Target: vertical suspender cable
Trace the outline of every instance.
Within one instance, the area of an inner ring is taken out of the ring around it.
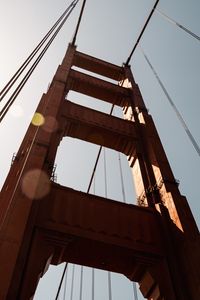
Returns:
[[[95,298],[95,270],[96,269],[92,268],[92,300],[96,299]]]
[[[89,192],[91,187],[94,177],[96,170],[99,160],[102,149],[102,146],[100,146],[99,149],[95,163],[92,173],[88,187],[87,192],[88,194]]]
[[[95,177],[94,175],[93,182],[93,193],[95,196],[96,190],[96,184]]]
[[[138,296],[137,291],[136,282],[133,282],[133,288],[134,296],[134,300],[138,300]]]
[[[123,176],[122,167],[121,161],[120,152],[118,152],[118,156],[119,166],[120,171],[121,185],[122,190],[123,202],[126,203],[125,189],[124,184],[124,180]],[[138,300],[137,289],[136,284],[137,283],[133,282],[133,286],[134,300]]]
[[[126,203],[126,198],[125,193],[124,182],[122,170],[121,157],[121,153],[119,152],[117,152],[119,165],[120,177],[121,182],[121,186],[122,194],[123,202]],[[114,110],[113,111],[113,115],[115,115]]]
[[[200,148],[192,134],[189,129],[183,118],[173,101],[166,89],[164,85],[158,75],[148,58],[146,54],[145,54],[143,49],[140,47],[142,53],[145,59],[155,76],[158,82],[167,98],[169,102],[177,116],[185,131],[188,137],[196,151],[199,156],[200,156]]]
[[[157,14],[158,13],[168,21],[173,24],[177,26],[181,29],[185,31],[185,32],[189,34],[193,37],[199,41],[200,41],[200,37],[194,33],[190,30],[185,27],[168,16],[164,13],[158,9],[156,9]]]
[[[122,169],[121,159],[121,155],[119,151],[118,153],[119,166],[120,172],[121,186],[122,192],[123,202],[126,203],[126,199],[125,192],[124,183]]]
[[[111,273],[112,272],[108,271],[108,286],[109,296],[109,300],[112,300],[112,288],[111,277]]]
[[[71,291],[70,300],[73,300],[74,284],[74,280],[75,272],[75,266],[73,263],[72,270],[72,276],[71,287]]]
[[[107,175],[106,160],[106,152],[105,148],[103,148],[103,152],[104,162],[104,180],[105,194],[106,199],[107,197]]]
[[[82,296],[83,284],[83,266],[81,266],[80,282],[80,290],[79,299],[82,300]]]
[[[96,170],[99,160],[101,152],[103,147],[101,146],[100,145],[99,149],[95,163],[92,173],[88,187],[87,192],[88,193],[89,193],[93,180]],[[113,104],[110,111],[110,115],[112,115],[114,107],[114,104]]]
[[[92,268],[92,300],[96,299],[95,298],[95,270],[96,269]],[[96,186],[95,185],[95,177],[94,175],[93,184],[93,192],[95,196],[96,191],[95,190]]]
[[[68,268],[66,268],[65,276],[64,289],[63,300],[66,300],[67,289],[67,285],[68,273]]]
[[[105,148],[103,148],[104,166],[104,175],[105,191],[105,196],[107,199],[107,175],[106,160],[106,152]],[[112,272],[108,271],[108,290],[109,298],[107,299],[112,300],[112,292],[111,277],[111,273]]]
[[[64,268],[64,271],[63,271],[59,286],[55,299],[55,300],[59,300],[58,299],[62,285],[63,280],[65,275],[65,273],[67,269],[67,263]]]

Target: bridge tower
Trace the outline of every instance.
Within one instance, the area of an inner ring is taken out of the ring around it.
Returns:
[[[129,66],[120,67],[78,51],[74,45],[69,44],[65,57],[59,66],[48,90],[42,97],[35,114],[11,167],[1,193],[0,204],[0,300],[11,300],[18,299],[23,300],[32,299],[39,280],[50,264],[58,265],[63,262],[69,262],[121,273],[131,280],[139,283],[142,294],[149,300],[195,300],[200,299],[200,253],[199,232],[185,197],[180,193],[152,119],[147,110]],[[139,205],[130,205],[77,191],[53,182],[52,173],[56,154],[60,141],[67,136],[77,138],[114,149],[123,153],[127,156],[133,175]],[[71,102],[67,97],[69,89],[122,107],[124,114],[124,120]],[[85,70],[113,79],[117,84],[86,74]],[[74,66],[82,69],[83,73],[77,70]]]

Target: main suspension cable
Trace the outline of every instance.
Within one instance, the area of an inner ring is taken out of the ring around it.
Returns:
[[[1,110],[0,113],[0,122],[2,121],[9,109],[14,102],[17,97],[24,86],[30,77],[37,66],[48,49],[63,26],[73,10],[78,2],[76,0],[76,3],[72,5],[71,9],[69,11],[51,38],[48,42],[45,47],[39,55],[26,74],[10,97],[7,102]]]
[[[194,33],[190,30],[185,27],[179,23],[177,22],[173,19],[164,13],[159,9],[157,7],[156,12],[159,14],[163,17],[168,21],[173,24],[177,26],[181,29],[185,31],[185,32],[189,34],[193,37],[199,41],[200,41],[200,37]]]
[[[43,38],[31,53],[25,60],[20,67],[14,74],[8,82],[3,88],[0,92],[0,101],[2,101],[5,96],[9,91],[13,85],[25,69],[38,52],[58,25],[62,20],[73,5],[79,1],[80,0],[74,0],[67,8],[57,21],[54,24]]]
[[[73,45],[75,44],[77,35],[80,25],[84,10],[86,2],[86,0],[83,0],[83,2],[80,13],[79,17],[75,31],[74,36],[72,41],[72,45]]]
[[[136,49],[142,37],[147,26],[148,25],[151,18],[159,2],[159,0],[157,0],[154,5],[145,23],[137,40],[125,64],[127,66],[129,63],[132,57],[132,56]]]
[[[173,109],[179,120],[187,135],[192,144],[196,151],[199,156],[200,156],[200,148],[192,134],[184,120],[178,109],[174,103],[172,99],[166,89],[160,78],[155,69],[152,65],[150,61],[142,48],[140,47],[142,53],[145,59],[155,76],[165,95]]]

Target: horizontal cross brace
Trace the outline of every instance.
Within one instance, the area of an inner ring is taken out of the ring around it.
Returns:
[[[53,230],[58,232],[71,234],[81,238],[95,240],[120,247],[129,249],[134,252],[141,253],[143,257],[146,253],[160,256],[163,254],[161,233],[160,230],[160,217],[157,211],[149,208],[139,207],[135,205],[126,204],[116,201],[74,190],[55,183],[51,183],[51,190],[41,206],[39,217],[37,223],[40,227]]]
[[[111,63],[105,61],[91,56],[77,51],[75,53],[73,64],[78,67],[98,74],[112,79],[118,81],[122,80],[124,71],[123,67],[120,67]]]
[[[82,106],[71,102],[67,101],[63,104],[62,111],[62,116],[66,118],[66,124],[65,135],[68,136],[81,139],[86,141],[104,146],[121,152],[126,155],[130,155],[134,150],[136,146],[137,141],[137,137],[134,122],[129,121],[118,118],[114,116],[88,108]]]
[[[129,93],[129,89],[114,84],[101,79],[97,78],[75,70],[71,69],[67,82],[66,86],[68,90],[72,90],[92,97],[111,103],[120,106],[127,106],[130,101]]]

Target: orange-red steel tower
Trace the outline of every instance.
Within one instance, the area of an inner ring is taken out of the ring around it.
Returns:
[[[0,300],[32,299],[39,280],[50,264],[58,265],[64,261],[121,273],[130,279],[139,283],[142,294],[149,300],[200,300],[200,250],[199,233],[186,199],[180,193],[152,119],[148,113],[137,85],[128,66],[120,67],[77,51],[75,46],[70,44],[62,63],[57,70],[47,93],[43,95],[36,112],[33,123],[31,123],[13,163],[0,195]],[[133,175],[139,205],[130,205],[77,191],[52,182],[52,174],[56,154],[60,141],[67,136],[77,138],[122,152],[127,156]],[[122,107],[124,114],[124,120],[71,102],[67,99],[69,89]],[[86,70],[113,79],[117,84],[86,74]]]

